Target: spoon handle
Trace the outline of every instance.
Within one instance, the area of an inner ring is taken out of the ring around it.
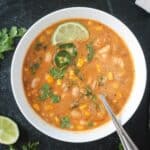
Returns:
[[[101,99],[108,113],[112,119],[114,125],[115,125],[117,133],[120,139],[123,146],[124,150],[138,150],[137,146],[136,146],[132,140],[122,126],[118,121],[116,117],[115,116],[115,115],[109,105],[104,95],[100,95],[100,99]]]

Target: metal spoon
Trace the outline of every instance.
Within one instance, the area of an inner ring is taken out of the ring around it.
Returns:
[[[108,113],[112,120],[114,125],[115,125],[117,133],[120,139],[123,146],[124,150],[138,150],[137,146],[136,146],[132,140],[122,126],[118,121],[116,117],[115,116],[115,115],[112,110],[107,101],[104,95],[100,95],[100,98],[104,105]]]

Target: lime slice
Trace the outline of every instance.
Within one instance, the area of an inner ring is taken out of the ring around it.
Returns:
[[[10,144],[14,144],[17,140],[19,136],[19,130],[17,125],[14,121],[7,117],[1,116],[0,117],[0,143],[3,144],[9,145]]]
[[[52,37],[52,44],[57,45],[55,44],[63,43],[67,43],[72,42],[76,40],[85,40],[89,38],[89,33],[86,27],[81,24],[77,22],[65,22],[67,23],[60,24],[56,29]]]

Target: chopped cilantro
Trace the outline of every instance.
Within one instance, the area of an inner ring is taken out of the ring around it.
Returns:
[[[2,28],[0,31],[0,59],[3,59],[4,57],[4,53],[8,51],[10,51],[14,49],[14,46],[15,38],[20,37],[22,37],[26,31],[26,29],[22,27],[19,28],[15,26],[13,26],[9,29],[5,28]]]
[[[65,116],[61,118],[60,123],[61,127],[64,128],[69,128],[70,126],[70,118],[67,116]]]
[[[92,127],[93,126],[93,122],[91,121],[89,121],[87,125],[89,126],[87,127]]]
[[[49,73],[56,79],[62,79],[63,78],[65,73],[65,69],[61,69],[56,67],[54,67],[50,69]]]
[[[88,43],[86,47],[88,51],[87,59],[89,62],[93,59],[95,51],[94,53],[94,49],[93,46],[90,42],[89,45]]]
[[[43,84],[39,92],[40,94],[39,99],[41,100],[45,100],[49,98],[50,98],[53,103],[58,103],[60,100],[60,96],[57,95],[53,93],[52,88],[48,85],[50,84],[47,83]]]
[[[46,84],[43,84],[40,90],[40,97],[39,95],[40,100],[44,100],[48,98],[49,98],[50,94],[50,92],[51,88],[50,88],[49,84],[45,83]]]
[[[124,149],[121,143],[119,143],[118,150],[124,150]]]
[[[30,70],[32,74],[35,74],[37,70],[40,66],[40,64],[38,63],[34,63],[30,66]]]
[[[60,96],[57,95],[53,93],[51,93],[50,96],[52,102],[54,103],[58,103],[60,100]]]

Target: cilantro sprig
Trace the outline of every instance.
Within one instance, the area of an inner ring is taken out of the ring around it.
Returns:
[[[52,88],[48,85],[50,84],[44,83],[46,84],[43,84],[40,90],[39,100],[40,99],[41,100],[45,100],[49,98],[50,98],[53,103],[58,103],[60,100],[60,96],[57,95],[53,93]]]
[[[10,29],[6,28],[2,28],[0,31],[0,59],[4,59],[4,53],[8,51],[10,51],[14,49],[14,46],[15,38],[22,37],[26,31],[26,29],[22,27],[20,27],[12,26]]]
[[[88,53],[87,58],[88,62],[92,61],[93,58],[95,53],[92,43],[87,44],[86,46]]]
[[[38,149],[39,144],[38,140],[37,142],[32,142],[28,141],[30,142],[24,144],[20,147],[16,147],[15,145],[9,145],[9,150],[38,150],[39,148]]]

